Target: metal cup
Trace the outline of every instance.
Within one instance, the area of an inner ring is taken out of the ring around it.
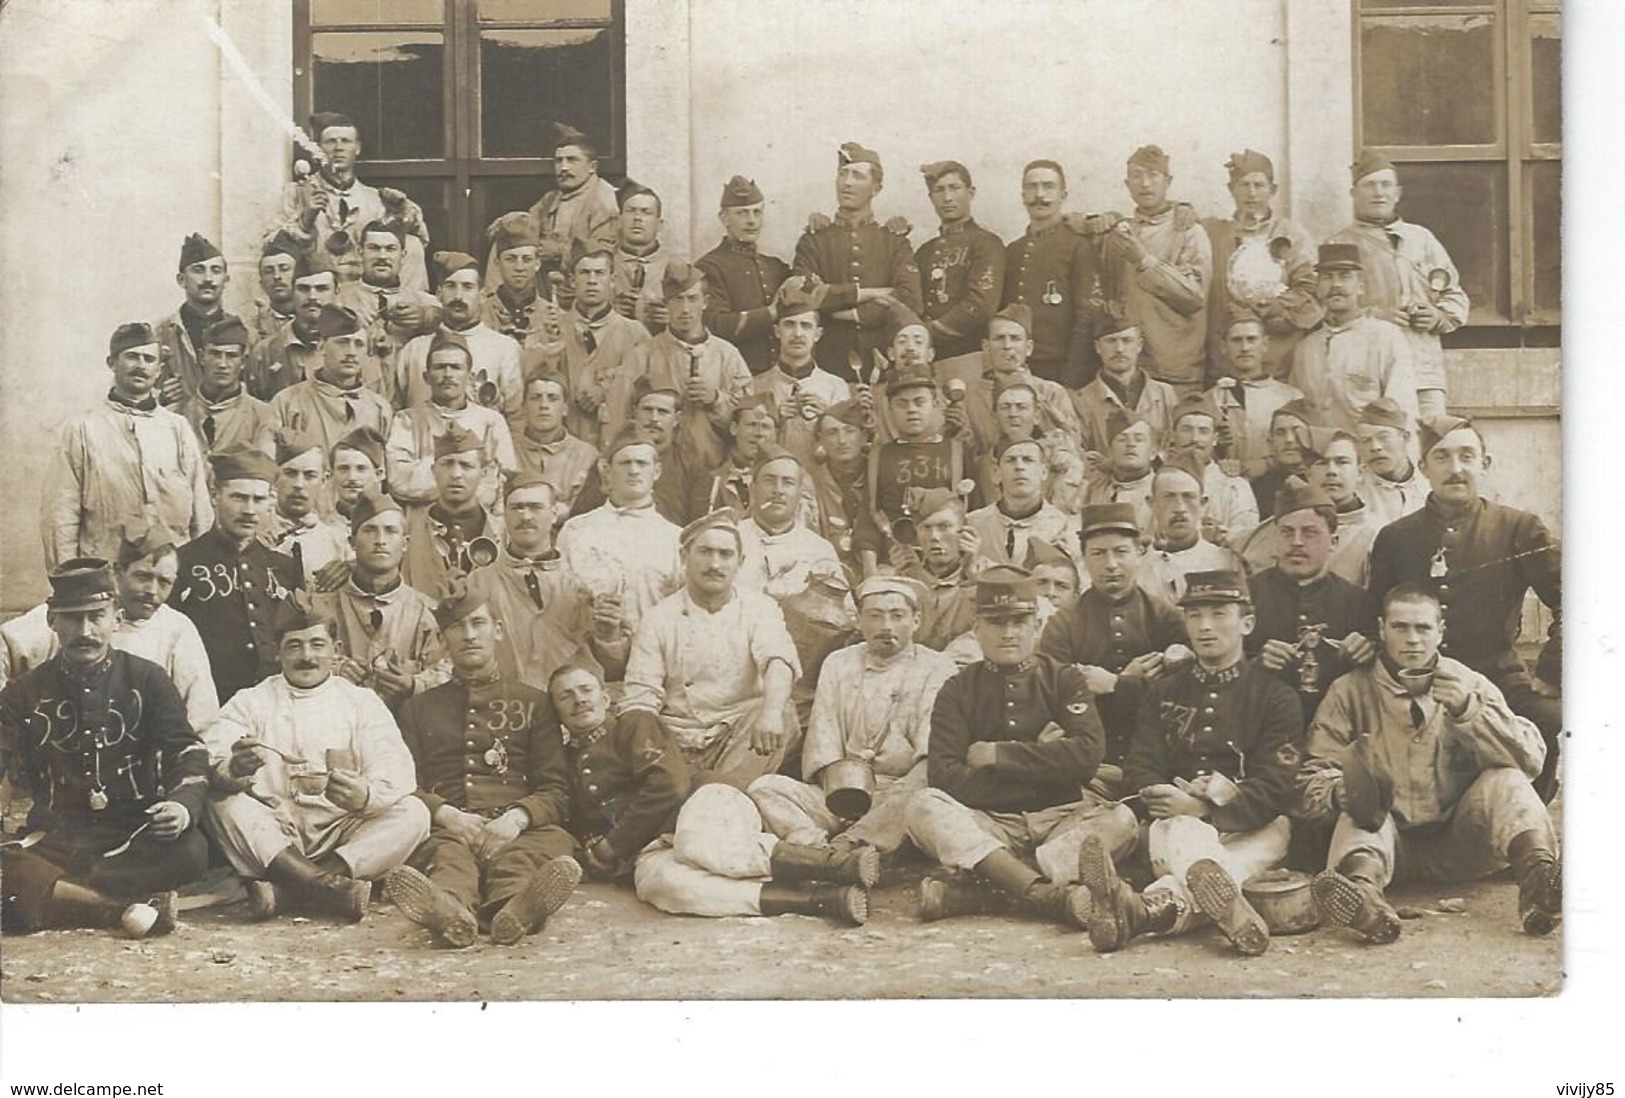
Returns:
[[[1415,697],[1423,695],[1429,692],[1433,683],[1436,669],[1431,666],[1421,668],[1400,668],[1397,673],[1397,679],[1408,695]]]
[[[914,547],[918,545],[918,533],[916,525],[913,520],[905,516],[893,521],[890,525],[890,533],[894,540],[906,546]]]
[[[838,818],[854,821],[867,813],[872,804],[872,792],[875,787],[875,778],[871,765],[860,759],[843,759],[830,764],[825,769],[823,777],[826,805]]]

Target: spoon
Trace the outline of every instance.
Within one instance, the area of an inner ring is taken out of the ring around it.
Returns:
[[[129,837],[120,845],[102,854],[102,858],[110,858],[120,855],[130,848],[134,840],[151,826],[150,821],[141,825],[131,833]]]
[[[248,738],[237,741],[239,745],[255,748],[263,749],[279,756],[289,763],[296,765],[308,765],[308,760],[302,756],[297,755],[263,742],[257,739]]]
[[[35,831],[20,839],[12,840],[0,843],[0,849],[26,849],[38,843],[45,837],[45,833]]]

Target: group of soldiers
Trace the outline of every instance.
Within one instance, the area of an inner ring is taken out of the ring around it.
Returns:
[[[5,929],[114,924],[136,937],[173,928],[178,890],[221,861],[246,881],[250,918],[302,910],[361,920],[379,884],[400,909],[449,945],[520,942],[562,905],[583,876],[626,883],[659,910],[704,916],[806,914],[858,925],[883,870],[916,851],[938,865],[920,882],[919,917],[1018,912],[1085,929],[1098,951],[1212,922],[1242,954],[1267,949],[1270,930],[1243,891],[1249,878],[1285,864],[1310,871],[1320,918],[1382,943],[1401,931],[1384,891],[1396,879],[1468,879],[1513,867],[1523,930],[1548,933],[1562,910],[1558,843],[1546,805],[1558,789],[1560,561],[1543,522],[1481,494],[1490,459],[1478,427],[1448,411],[1440,336],[1465,322],[1469,302],[1438,239],[1399,217],[1395,166],[1367,153],[1351,172],[1355,222],[1321,243],[1273,210],[1274,164],[1250,149],[1227,162],[1234,214],[1205,220],[1169,197],[1170,157],[1148,145],[1127,160],[1130,215],[1069,213],[1063,166],[1035,159],[1021,175],[1029,228],[1009,245],[974,222],[972,173],[955,160],[921,166],[941,231],[915,251],[905,221],[876,221],[881,157],[853,142],[838,149],[834,215],[812,214],[791,263],[758,250],[766,198],[742,175],[722,187],[720,244],[691,264],[666,250],[657,194],[601,179],[590,139],[559,132],[555,191],[490,225],[488,256],[430,251],[421,211],[402,194],[358,182],[359,132],[342,114],[313,118],[321,169],[291,184],[258,261],[260,297],[242,318],[223,311],[226,259],[197,234],[181,246],[176,313],[112,333],[108,398],[65,425],[43,493],[49,599],[1,627],[0,762],[31,810],[2,853]],[[1553,633],[1531,675],[1516,649],[1529,590],[1552,610]]]

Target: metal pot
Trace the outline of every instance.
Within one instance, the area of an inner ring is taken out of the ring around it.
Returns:
[[[850,758],[836,761],[825,768],[823,778],[826,805],[838,818],[854,821],[867,813],[872,803],[872,793],[875,787],[875,778],[871,765],[863,760]]]
[[[1296,870],[1274,869],[1252,876],[1242,886],[1243,895],[1265,921],[1272,935],[1286,935],[1306,932],[1319,926],[1320,918],[1311,894],[1312,876]]]

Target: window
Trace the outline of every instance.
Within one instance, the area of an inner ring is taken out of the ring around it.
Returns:
[[[1471,327],[1533,327],[1559,324],[1561,287],[1561,17],[1557,0],[1359,0],[1356,34],[1356,134],[1359,144],[1382,151],[1399,166],[1405,190],[1401,213],[1435,231],[1455,260],[1472,303]]]
[[[588,133],[599,145],[601,174],[617,178],[625,173],[623,0],[294,0],[295,108],[301,120],[316,109],[340,111],[357,121],[363,146],[360,175],[370,183],[401,188],[422,206],[434,249],[451,248],[484,255],[484,227],[504,211],[529,208],[551,184],[553,123],[565,123]]]

